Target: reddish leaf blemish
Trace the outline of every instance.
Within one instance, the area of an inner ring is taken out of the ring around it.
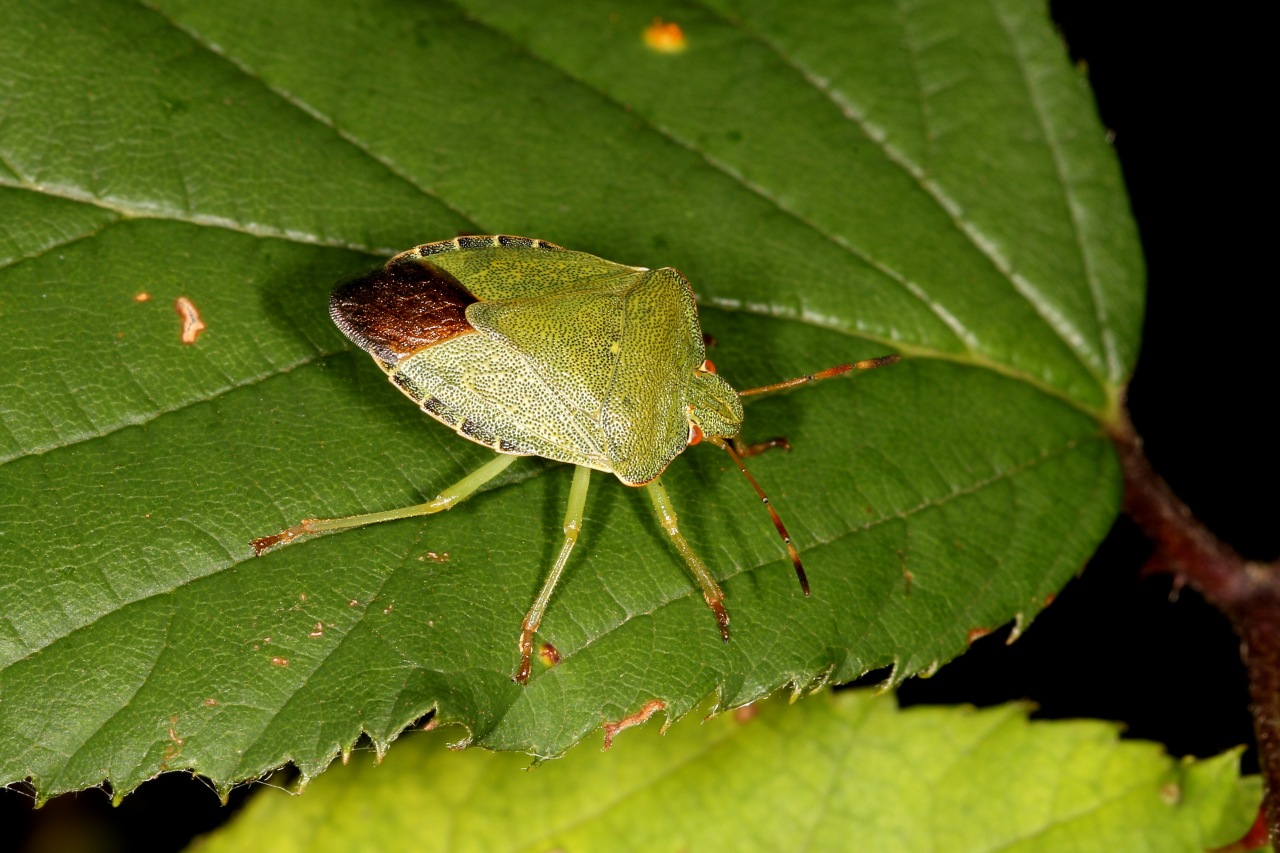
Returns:
[[[979,639],[991,633],[990,629],[980,627],[969,629],[967,636],[967,641],[970,645]]]
[[[133,297],[134,301],[140,303],[145,302],[150,300],[150,294],[146,292],[140,292]]]
[[[539,656],[543,663],[551,668],[561,662],[561,656],[557,649],[549,642],[542,642],[539,652]]]
[[[1259,810],[1257,818],[1246,834],[1239,840],[1230,844],[1214,849],[1210,853],[1245,853],[1263,848],[1268,843],[1268,824],[1264,805]]]
[[[177,716],[170,716],[170,724],[168,728],[168,736],[169,742],[166,746],[165,752],[161,762],[162,767],[167,768],[171,760],[179,756],[185,743],[185,739],[181,738],[176,732]]]
[[[175,309],[182,320],[183,325],[181,335],[181,342],[188,345],[195,343],[200,333],[206,328],[194,303],[184,295],[175,300]]]
[[[607,750],[611,747],[614,737],[623,730],[643,723],[649,719],[653,714],[661,710],[665,710],[665,703],[655,699],[648,702],[637,712],[616,722],[605,721],[604,726],[604,741],[603,750]]]
[[[740,707],[734,711],[734,720],[740,724],[744,724],[749,722],[759,715],[760,711],[759,707],[753,703]]]
[[[289,663],[288,658],[278,657],[273,657],[270,661],[272,665],[279,667],[288,667]]]

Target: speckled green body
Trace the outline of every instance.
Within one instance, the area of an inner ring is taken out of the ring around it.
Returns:
[[[465,307],[465,319],[474,330],[421,348],[392,364],[379,359],[392,381],[425,410],[469,439],[502,453],[540,456],[616,474],[623,483],[640,486],[653,480],[689,445],[692,424],[708,436],[734,436],[740,429],[743,413],[737,393],[722,378],[704,369],[704,344],[691,288],[679,271],[625,266],[538,240],[506,237],[463,238],[419,246],[396,257],[387,264],[427,264],[452,276],[476,300]]]

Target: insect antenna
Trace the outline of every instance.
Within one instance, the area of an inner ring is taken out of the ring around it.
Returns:
[[[801,586],[803,593],[807,598],[810,594],[810,587],[798,552],[791,540],[788,531],[773,507],[768,497],[745,465],[739,452],[735,449],[730,441],[720,437],[709,437],[707,440],[725,450],[730,456],[752,486],[771,515],[774,524],[786,547]]]
[[[901,360],[899,355],[889,355],[865,360],[850,364],[842,364],[815,373],[765,386],[739,391],[738,395],[742,397],[768,393],[839,376],[854,370],[866,370],[889,365]]]

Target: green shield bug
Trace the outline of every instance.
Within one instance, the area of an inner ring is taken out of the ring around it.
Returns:
[[[744,416],[740,398],[897,362],[896,354],[841,366],[773,385],[736,392],[705,358],[705,346],[690,284],[677,270],[629,267],[532,238],[478,235],[422,245],[397,255],[379,269],[337,286],[330,299],[330,315],[345,335],[370,354],[397,387],[433,417],[500,455],[427,502],[399,509],[332,519],[307,519],[283,532],[251,542],[257,555],[305,536],[444,511],[468,497],[520,456],[535,455],[576,465],[565,516],[563,545],[522,624],[519,640],[520,662],[513,679],[524,684],[529,677],[534,636],[581,529],[591,470],[607,471],[629,486],[645,487],[662,526],[691,571],[727,642],[730,624],[721,587],[678,529],[676,512],[659,478],[669,462],[691,445],[705,440],[728,452],[766,506],[785,545],[805,595],[810,591],[799,555],[779,517],[741,460],[768,447],[787,446],[783,438],[744,448],[735,443]]]

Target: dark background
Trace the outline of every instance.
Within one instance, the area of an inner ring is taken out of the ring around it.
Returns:
[[[1241,202],[1261,193],[1262,106],[1274,107],[1274,97],[1252,99],[1264,78],[1264,27],[1227,4],[1194,7],[1199,17],[1181,17],[1176,4],[1095,0],[1059,0],[1050,7],[1076,61],[1086,63],[1104,124],[1113,131],[1148,263],[1148,304],[1143,345],[1130,392],[1131,415],[1155,467],[1210,528],[1248,557],[1270,560],[1280,555],[1279,455],[1265,400],[1275,398],[1273,319],[1264,311],[1260,275],[1264,219]],[[1236,640],[1225,620],[1188,589],[1173,597],[1169,577],[1139,575],[1151,548],[1131,524],[1122,518],[1086,569],[1013,645],[1006,645],[1008,628],[977,642],[971,651],[928,680],[912,679],[899,692],[903,704],[968,702],[982,706],[1022,698],[1036,702],[1041,718],[1088,717],[1121,721],[1130,736],[1163,742],[1174,755],[1207,756],[1252,740],[1246,683]],[[27,794],[0,790],[0,846],[33,851],[176,850],[229,816],[206,783],[176,772],[145,784],[114,810],[100,790],[61,797],[34,812]],[[1244,759],[1247,772],[1258,772],[1252,746]],[[231,796],[233,809],[250,791],[242,787]]]

